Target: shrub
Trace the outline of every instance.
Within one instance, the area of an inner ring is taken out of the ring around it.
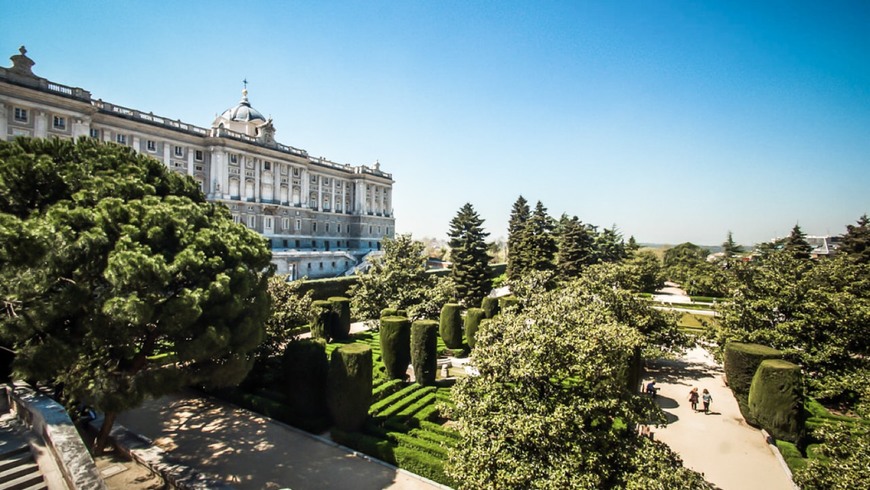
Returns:
[[[498,299],[499,311],[502,312],[508,311],[510,309],[514,310],[518,309],[520,304],[519,299],[513,296],[505,296]]]
[[[331,297],[328,299],[333,314],[331,320],[330,337],[333,339],[343,340],[349,338],[351,320],[350,305],[350,300],[345,297]]]
[[[399,379],[392,379],[378,385],[378,386],[373,389],[372,396],[373,404],[387,397],[400,390],[404,387],[403,381]]]
[[[331,318],[333,314],[330,302],[325,300],[317,300],[312,302],[311,323],[310,321],[311,336],[315,338],[321,338],[329,341],[330,335]]]
[[[398,464],[394,455],[394,448],[393,444],[383,438],[378,438],[355,432],[348,432],[333,428],[331,431],[331,438],[337,443],[371,456],[393,465]]]
[[[329,368],[327,398],[327,403],[336,427],[346,431],[355,431],[361,429],[367,418],[372,395],[372,351],[368,345],[358,343],[341,345],[332,352]]]
[[[397,309],[396,312],[396,316],[399,316],[408,317],[407,310],[405,309]]]
[[[416,383],[426,386],[435,384],[437,369],[437,347],[438,325],[434,320],[418,320],[412,323],[411,336],[411,360],[415,376]]]
[[[778,359],[782,357],[782,352],[764,345],[730,342],[725,347],[724,368],[728,384],[736,397],[741,412],[748,423],[754,423],[751,412],[748,408],[748,398],[751,384],[756,371],[761,362],[767,359]]]
[[[400,390],[380,400],[369,408],[369,413],[373,415],[378,415],[379,413],[395,403],[419,390],[420,386],[413,384],[409,384]]]
[[[753,378],[749,394],[749,409],[756,423],[770,432],[775,438],[799,444],[804,434],[803,405],[803,392],[800,366],[781,359],[768,359],[761,362]]]
[[[326,389],[329,366],[325,349],[325,343],[323,339],[303,339],[289,342],[286,346],[282,358],[282,366],[284,382],[283,387],[283,393],[286,397],[288,406],[293,413],[303,416],[310,417],[322,416],[328,413],[326,406]]]
[[[481,308],[484,310],[486,318],[490,319],[497,315],[499,310],[499,299],[494,297],[488,296],[482,299]]]
[[[358,282],[357,276],[344,276],[342,277],[305,280],[300,283],[299,290],[299,294],[304,294],[308,291],[312,291],[313,300],[326,300],[330,297],[341,296],[346,296],[349,288]]]
[[[380,337],[381,357],[386,370],[387,376],[393,379],[405,379],[408,366],[411,360],[411,350],[410,346],[411,326],[410,322],[406,317],[390,316],[381,318]]]
[[[482,320],[486,318],[484,309],[478,308],[469,308],[466,313],[464,324],[466,342],[470,348],[474,348],[476,340],[476,335]]]
[[[398,310],[395,308],[385,308],[381,310],[380,315],[381,318],[389,316],[398,316]]]
[[[441,337],[448,349],[457,349],[462,348],[463,344],[462,340],[462,332],[461,305],[456,303],[448,303],[443,306],[441,311],[439,328]]]

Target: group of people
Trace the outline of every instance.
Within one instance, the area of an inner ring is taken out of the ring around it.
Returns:
[[[709,413],[709,409],[712,402],[712,396],[705,387],[700,395],[697,387],[693,387],[690,392],[688,399],[690,402],[691,406],[694,411],[698,412],[698,405],[699,401],[703,403],[703,411],[705,414]],[[658,390],[654,379],[646,385],[646,393],[654,398],[656,397]]]

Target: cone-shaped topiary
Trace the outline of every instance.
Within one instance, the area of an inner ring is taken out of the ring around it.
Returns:
[[[749,393],[749,407],[756,424],[769,431],[775,438],[795,443],[799,442],[803,437],[804,433],[803,396],[801,372],[800,366],[781,359],[769,359],[761,362],[754,375]]]
[[[412,323],[411,332],[411,359],[417,384],[426,386],[435,384],[437,369],[437,347],[438,323],[433,320],[418,320]]]
[[[499,299],[494,297],[487,296],[482,299],[481,308],[484,310],[486,318],[490,319],[497,315],[499,311]]]
[[[392,379],[405,379],[408,366],[411,360],[410,338],[411,334],[411,324],[407,317],[393,316],[381,318],[380,335],[381,356],[385,367],[387,376]]]
[[[361,430],[367,418],[372,396],[372,350],[368,345],[358,343],[341,345],[333,351],[330,360],[327,389],[327,403],[336,428],[350,432]]]
[[[754,424],[752,414],[748,407],[748,399],[750,387],[757,368],[765,359],[778,359],[782,357],[782,352],[764,345],[733,342],[728,342],[725,347],[724,366],[728,384],[737,399],[740,410],[747,422]]]
[[[482,320],[486,319],[484,310],[480,308],[469,308],[466,313],[464,324],[465,338],[467,343],[470,348],[474,348],[476,341],[476,335]]]
[[[509,310],[515,311],[519,308],[520,304],[519,299],[513,296],[505,296],[498,299],[499,309],[500,312],[505,312]]]
[[[333,314],[330,301],[318,300],[312,302],[310,328],[312,338],[321,338],[328,341],[331,337],[330,332]]]
[[[282,367],[284,376],[283,392],[287,397],[287,405],[294,414],[309,417],[321,417],[328,413],[326,406],[326,394],[328,367],[328,362],[325,348],[326,344],[323,339],[303,339],[289,342],[286,346],[282,358]]]
[[[331,297],[327,300],[330,302],[332,311],[333,312],[330,337],[333,339],[343,340],[348,338],[350,331],[350,323],[351,319],[350,306],[350,300],[345,297]]]
[[[458,349],[463,347],[462,330],[461,305],[456,303],[448,303],[443,306],[441,311],[439,327],[441,337],[448,348],[453,349]]]

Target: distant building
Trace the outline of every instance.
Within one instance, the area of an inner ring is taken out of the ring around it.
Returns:
[[[238,104],[227,109],[207,128],[93,99],[89,91],[53,82],[32,74],[33,63],[22,46],[18,55],[12,55],[12,68],[0,68],[0,139],[11,140],[17,136],[71,138],[90,137],[131,147],[136,151],[159,159],[169,170],[191,177],[199,183],[208,200],[225,204],[230,210],[235,221],[261,233],[270,240],[273,261],[279,272],[295,278],[336,276],[352,269],[369,253],[381,250],[381,239],[394,236],[394,217],[392,207],[392,175],[380,170],[380,164],[352,166],[310,156],[306,151],[276,142],[273,122],[251,106],[246,87]]]
[[[808,244],[814,248],[810,253],[813,258],[827,257],[835,254],[839,246],[841,240],[841,236],[806,236],[805,238]]]

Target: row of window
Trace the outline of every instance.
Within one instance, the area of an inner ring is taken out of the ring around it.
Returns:
[[[23,123],[28,123],[30,119],[29,114],[29,110],[21,107],[15,107],[13,117],[16,122]],[[52,127],[57,130],[65,131],[67,128],[67,119],[65,116],[53,115]]]

